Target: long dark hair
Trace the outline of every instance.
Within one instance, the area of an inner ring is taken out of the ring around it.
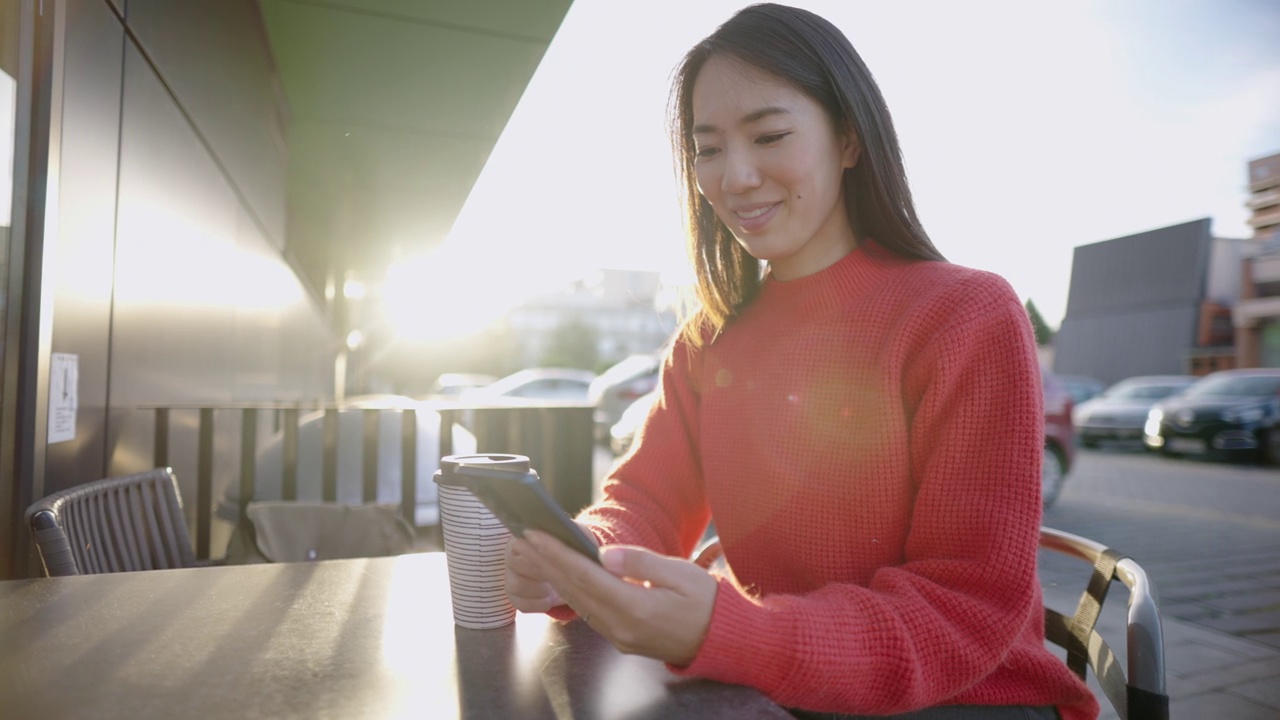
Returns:
[[[870,238],[886,249],[909,259],[944,260],[921,226],[913,204],[898,141],[887,106],[868,68],[843,33],[824,18],[805,10],[765,2],[742,9],[687,53],[678,67],[671,95],[671,132],[690,232],[689,251],[696,270],[698,311],[683,328],[684,338],[695,347],[721,330],[757,294],[761,281],[761,264],[738,243],[697,188],[694,166],[696,151],[693,138],[692,94],[697,75],[711,56],[724,54],[781,78],[822,106],[839,132],[853,132],[862,144],[858,163],[844,172],[843,187],[845,204],[856,238]]]

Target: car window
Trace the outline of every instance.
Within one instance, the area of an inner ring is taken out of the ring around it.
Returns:
[[[1211,396],[1223,396],[1234,397],[1275,395],[1280,392],[1280,376],[1232,376],[1214,377],[1210,376],[1192,386],[1186,393],[1188,397]]]
[[[513,390],[509,393],[511,396],[527,398],[540,398],[547,397],[548,393],[553,392],[558,385],[559,381],[552,379],[545,379],[531,381]]]
[[[1184,389],[1187,385],[1155,385],[1147,384],[1116,387],[1107,393],[1107,397],[1117,399],[1150,400],[1162,399]]]
[[[532,381],[509,393],[513,397],[560,400],[578,400],[586,398],[588,384],[580,381],[558,378],[550,378]]]

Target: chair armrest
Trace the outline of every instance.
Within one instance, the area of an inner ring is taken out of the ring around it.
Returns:
[[[699,566],[705,569],[709,569],[723,558],[723,549],[719,541],[718,536],[714,536],[707,540],[694,552],[693,561]]]

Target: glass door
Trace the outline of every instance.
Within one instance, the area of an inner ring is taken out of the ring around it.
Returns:
[[[8,287],[11,227],[13,211],[13,189],[16,109],[17,105],[18,45],[20,22],[20,0],[0,0],[0,377],[3,377],[5,322],[9,300]]]

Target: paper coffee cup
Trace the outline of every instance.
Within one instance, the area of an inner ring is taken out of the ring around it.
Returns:
[[[451,472],[461,465],[480,465],[493,468],[529,470],[528,458],[521,455],[491,455],[450,456],[442,459],[441,468],[433,478],[438,486],[438,498],[449,579],[454,620],[458,626],[470,629],[492,629],[513,623],[516,611],[507,598],[505,587],[506,550],[511,533]]]

